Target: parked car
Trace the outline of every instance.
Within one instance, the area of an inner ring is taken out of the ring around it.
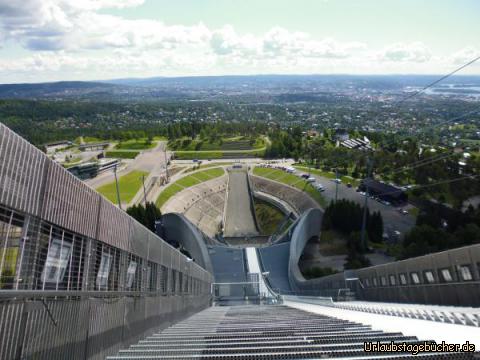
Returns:
[[[342,183],[342,180],[338,178],[334,179],[332,179],[332,181],[338,184]]]
[[[309,175],[307,174],[302,174],[301,177],[307,179],[309,178]]]
[[[307,180],[307,182],[312,183],[313,183],[317,180],[313,177],[308,177]]]

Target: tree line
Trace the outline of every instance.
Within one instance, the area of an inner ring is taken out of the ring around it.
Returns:
[[[335,202],[331,202],[325,210],[322,223],[322,230],[334,230],[346,236],[348,252],[347,261],[345,268],[349,269],[365,267],[371,264],[364,254],[369,250],[367,245],[369,241],[380,244],[383,240],[383,219],[379,211],[371,213],[367,208],[366,217],[366,224],[365,243],[363,244],[361,240],[361,234],[363,219],[364,209],[365,208],[354,202],[346,199],[342,199]]]

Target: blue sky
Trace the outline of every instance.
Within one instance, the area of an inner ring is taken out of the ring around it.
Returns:
[[[480,55],[480,1],[473,0],[210,0],[19,0],[0,0],[0,82],[29,82],[63,80],[88,80],[126,77],[283,73],[422,74],[436,74],[445,73]],[[480,63],[464,70],[464,74],[480,74]]]

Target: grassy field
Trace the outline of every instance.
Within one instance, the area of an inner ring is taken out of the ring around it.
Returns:
[[[415,218],[418,217],[419,213],[419,211],[420,211],[418,207],[413,207],[408,210],[409,214],[415,217]]]
[[[94,137],[85,136],[85,137],[80,136],[73,141],[77,144],[86,143],[84,144],[92,143],[96,143],[105,142],[106,140]]]
[[[232,162],[213,162],[213,163],[197,165],[189,168],[185,171],[186,173],[198,170],[221,166],[227,165],[231,165],[234,163]]]
[[[142,175],[148,176],[148,172],[138,171],[133,171],[119,178],[119,183],[120,197],[122,202],[129,203],[133,198],[140,188],[142,183],[141,180]],[[116,186],[114,182],[107,184],[95,189],[100,193],[112,202],[117,204]]]
[[[223,168],[211,168],[211,169],[200,171],[184,177],[178,180],[167,187],[162,191],[156,201],[156,205],[160,208],[173,196],[179,192],[187,188],[209,180],[222,176],[224,172]]]
[[[253,150],[231,151],[227,152],[219,151],[175,151],[175,158],[181,160],[188,160],[197,159],[201,160],[214,159],[242,158],[263,157],[265,153],[264,149],[259,150]]]
[[[207,139],[202,140],[198,139],[192,140],[188,138],[178,139],[174,141],[170,141],[168,145],[169,149],[177,151],[215,151],[236,150],[240,151],[249,150],[259,150],[265,148],[265,140],[261,137],[256,138],[252,143],[249,137],[238,136],[236,137],[232,137],[224,138],[211,142]]]
[[[279,209],[272,205],[266,202],[255,198],[255,211],[258,222],[260,229],[262,235],[272,235],[285,217],[285,216]]]
[[[106,157],[111,158],[131,159],[133,159],[137,157],[139,155],[140,151],[125,151],[120,150],[116,151],[106,151]]]
[[[120,142],[115,146],[116,151],[117,150],[144,150],[153,148],[157,145],[156,142],[152,142],[148,143],[148,140],[145,138],[136,140],[131,140]]]
[[[475,146],[479,146],[480,144],[480,140],[476,139],[460,139],[460,143],[461,142],[467,145]]]
[[[340,233],[333,230],[322,230],[320,237],[319,248],[320,254],[324,256],[328,256],[341,255],[348,254],[348,246],[346,237]]]
[[[316,201],[320,206],[325,207],[327,206],[327,202],[320,192],[314,188],[311,184],[307,182],[303,179],[297,176],[278,169],[255,167],[253,171],[254,174],[260,176],[283,183],[289,185],[298,189],[306,193]]]

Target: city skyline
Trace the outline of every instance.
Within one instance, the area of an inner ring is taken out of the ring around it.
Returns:
[[[145,0],[81,0],[30,0],[14,5],[5,0],[0,0],[0,83],[34,82],[68,80],[94,80],[133,77],[275,74],[434,74],[446,73],[480,55],[479,25],[475,18],[480,8],[480,4],[472,0],[452,1],[427,1],[421,2],[392,0],[387,3],[376,0],[325,0],[321,1],[305,0],[300,2],[264,0],[260,3],[249,0],[241,2],[204,0],[200,1],[184,0],[177,2]],[[480,76],[480,63],[463,70],[460,74]]]

